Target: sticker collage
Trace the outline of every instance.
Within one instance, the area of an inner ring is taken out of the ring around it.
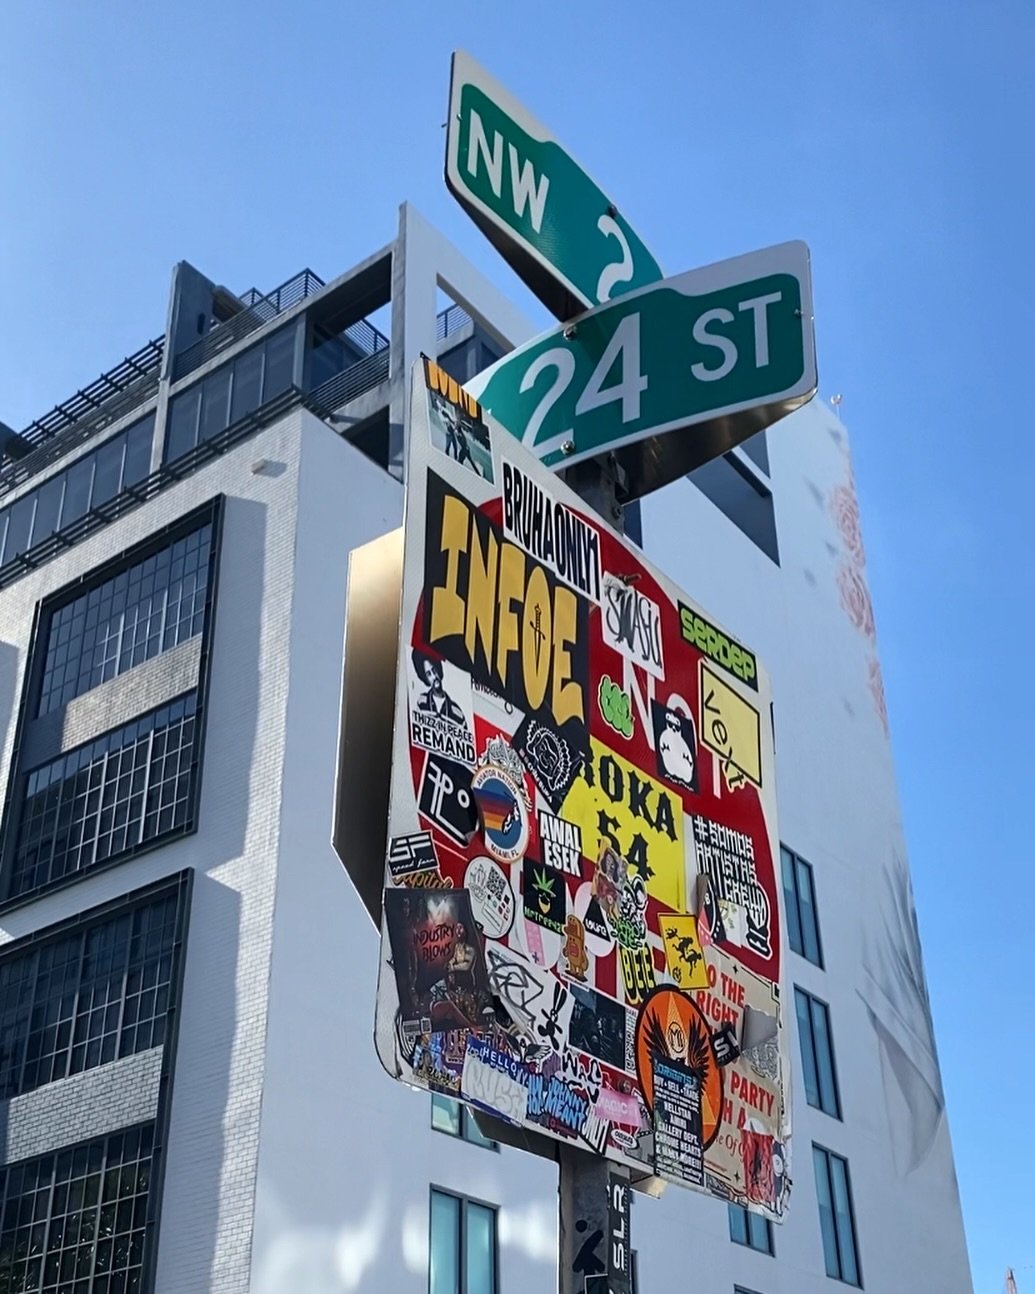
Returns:
[[[781,1217],[789,1189],[789,1078],[779,990],[781,940],[769,689],[754,655],[722,631],[518,443],[492,424],[454,381],[426,359],[415,371],[410,432],[400,654],[376,1033],[379,1055],[389,1073],[407,1083],[454,1097],[516,1126],[567,1141],[631,1168]]]

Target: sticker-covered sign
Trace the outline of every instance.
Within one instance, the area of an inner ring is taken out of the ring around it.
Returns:
[[[401,630],[376,1029],[377,1051],[388,1073],[405,1083],[448,1094],[516,1125],[598,1153],[642,1176],[657,1176],[780,1217],[785,1208],[789,1157],[788,1057],[780,993],[780,898],[769,680],[756,656],[690,600],[426,360],[415,370],[409,442]],[[455,429],[478,441],[473,470]]]

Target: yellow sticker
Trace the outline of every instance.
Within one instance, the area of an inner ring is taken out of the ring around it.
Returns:
[[[703,743],[721,758],[725,782],[730,791],[744,784],[745,778],[758,787],[762,786],[760,717],[758,712],[701,660],[701,701],[700,732]]]
[[[608,844],[628,861],[630,870],[643,877],[648,894],[670,909],[685,910],[685,870],[683,836],[683,807],[678,795],[592,737],[590,756],[567,794],[560,816],[581,826],[585,856],[595,858],[601,842]]]
[[[672,979],[679,988],[684,989],[708,987],[708,972],[698,935],[696,915],[688,914],[662,913],[658,921],[664,942],[667,962]]]

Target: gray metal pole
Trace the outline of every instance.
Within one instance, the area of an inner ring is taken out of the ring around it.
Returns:
[[[559,1211],[558,1294],[586,1294],[586,1279],[590,1278],[590,1291],[612,1273],[609,1216],[608,1175],[628,1177],[620,1166],[610,1164],[602,1157],[572,1146],[561,1144],[557,1146]],[[566,483],[594,510],[618,531],[624,531],[623,509],[617,498],[621,470],[611,454],[577,464],[564,473]]]

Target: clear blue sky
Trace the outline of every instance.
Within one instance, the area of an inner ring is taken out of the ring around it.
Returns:
[[[615,197],[670,273],[795,237],[812,246],[822,395],[843,392],[842,413],[851,430],[908,837],[977,1291],[999,1291],[1007,1262],[1035,1292],[1035,1239],[1029,1181],[1035,1146],[1028,1080],[1035,1067],[1031,950],[1035,862],[1023,815],[1032,804],[1032,516],[1035,473],[1030,410],[1021,397],[1030,378],[1035,287],[1032,134],[1035,123],[1035,20],[1030,0],[862,0],[717,3],[382,4],[84,0],[6,0],[0,29],[0,417],[19,428],[163,330],[171,265],[183,258],[235,289],[272,287],[306,265],[329,277],[393,236],[398,201],[408,197],[498,283],[528,304],[514,280],[449,199],[440,176],[449,51],[463,45],[538,114]]]

